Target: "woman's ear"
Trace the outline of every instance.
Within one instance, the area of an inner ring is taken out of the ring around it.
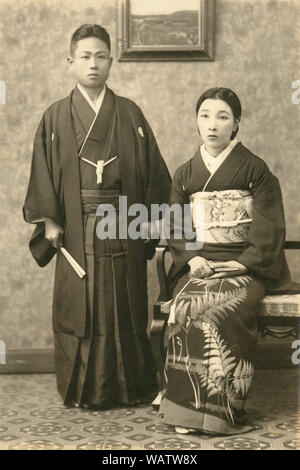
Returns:
[[[235,132],[240,122],[240,118],[236,118],[237,119],[234,119],[233,129]]]

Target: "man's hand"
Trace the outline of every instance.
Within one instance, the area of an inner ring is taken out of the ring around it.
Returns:
[[[56,248],[58,249],[62,244],[62,236],[64,231],[63,230],[57,223],[50,219],[45,219],[45,238],[50,241],[51,245]]]
[[[240,275],[245,274],[248,270],[248,268],[242,264],[237,261],[232,260],[230,261],[215,262],[211,261],[209,262],[210,266],[214,272],[214,273],[210,278],[210,279],[215,278],[220,278]]]
[[[212,269],[210,267],[209,263],[205,258],[198,256],[196,256],[188,261],[188,263],[190,267],[190,277],[205,278],[209,277],[214,273]]]

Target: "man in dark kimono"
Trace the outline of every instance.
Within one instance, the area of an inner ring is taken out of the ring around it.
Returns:
[[[147,333],[147,261],[154,255],[154,242],[140,239],[98,239],[95,228],[102,217],[96,215],[97,207],[103,203],[114,205],[118,219],[119,195],[126,196],[128,208],[135,203],[143,203],[150,213],[150,204],[167,202],[169,195],[170,177],[150,127],[139,107],[130,100],[115,95],[106,85],[111,65],[109,34],[99,25],[83,25],[73,34],[71,42],[70,68],[77,80],[77,86],[68,97],[50,106],[44,114],[36,134],[29,185],[23,210],[25,221],[37,224],[30,242],[31,251],[39,266],[45,266],[57,254],[53,306],[53,315],[57,384],[66,405],[85,406],[108,406],[118,402],[128,404],[151,400],[157,391],[156,369]],[[87,275],[79,274],[64,254],[63,248]]]

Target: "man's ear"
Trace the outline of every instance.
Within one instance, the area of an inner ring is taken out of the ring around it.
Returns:
[[[72,56],[68,56],[67,58],[68,66],[67,74],[69,75],[73,75],[74,71],[73,73],[73,68],[72,66],[74,62],[74,58]]]
[[[113,62],[113,58],[111,56],[110,58],[110,69],[111,67]]]

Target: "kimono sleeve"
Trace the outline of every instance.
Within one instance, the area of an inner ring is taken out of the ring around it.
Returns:
[[[178,270],[182,270],[186,265],[189,260],[196,256],[199,256],[199,249],[187,249],[188,243],[192,244],[191,242],[196,239],[194,232],[190,232],[188,240],[186,236],[189,228],[192,229],[192,216],[190,210],[185,210],[185,208],[190,209],[189,201],[189,197],[184,190],[184,175],[180,168],[175,173],[171,188],[169,204],[171,210],[170,215],[170,235],[167,241],[175,265]]]
[[[170,191],[171,179],[167,166],[162,156],[154,134],[149,124],[141,111],[146,137],[146,165],[141,172],[144,174],[144,202],[148,210],[148,215],[153,214],[150,207],[154,204],[160,205],[168,203]],[[155,255],[155,247],[158,243],[160,239],[149,239],[144,244],[146,257],[149,261]],[[162,216],[158,210],[159,218]],[[151,219],[152,223],[156,221]]]
[[[171,179],[168,169],[159,149],[156,139],[150,126],[145,117],[143,115],[144,124],[147,138],[146,143],[147,166],[145,196],[145,205],[150,209],[152,204],[157,204],[168,203],[170,191]]]
[[[34,258],[40,266],[45,266],[52,258],[56,252],[56,250],[45,237],[45,228],[44,219],[47,218],[54,220],[57,224],[62,225],[62,220],[58,200],[55,191],[53,183],[51,159],[51,152],[46,149],[50,147],[50,139],[47,135],[45,120],[45,116],[43,116],[36,133],[34,144],[32,159],[30,177],[27,192],[23,208],[23,216],[25,221],[29,223],[35,223],[36,227],[29,243],[29,247]]]
[[[286,272],[288,268],[286,263],[283,249],[285,240],[285,222],[281,191],[278,179],[272,174],[264,162],[260,162],[253,172],[251,193],[253,197],[253,220],[250,226],[245,250],[238,258],[239,262],[248,267],[251,272],[260,277],[273,281],[278,282]]]

